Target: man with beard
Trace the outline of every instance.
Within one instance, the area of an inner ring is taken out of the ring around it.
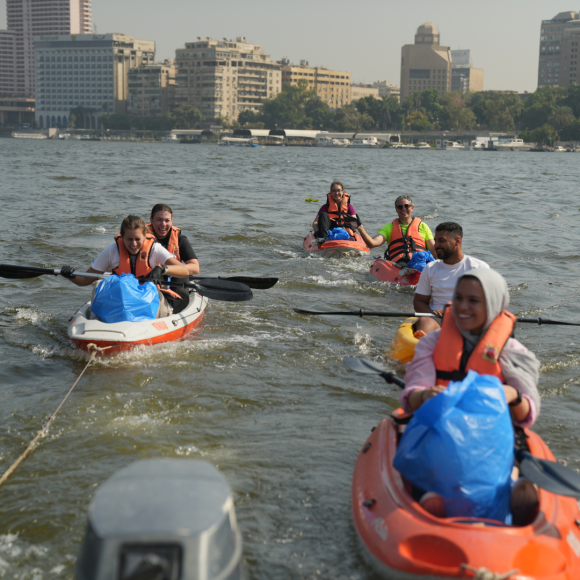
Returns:
[[[417,286],[413,304],[416,312],[433,313],[440,318],[419,318],[415,326],[416,330],[415,335],[418,338],[439,329],[444,306],[453,300],[453,292],[458,278],[474,268],[489,268],[488,264],[476,258],[463,254],[461,245],[463,236],[463,230],[459,224],[452,222],[440,223],[436,228],[434,240],[437,260],[428,263],[422,272]]]

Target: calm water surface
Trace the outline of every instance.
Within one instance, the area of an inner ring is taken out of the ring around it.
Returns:
[[[147,214],[154,203],[168,203],[199,256],[203,273],[280,277],[280,284],[245,303],[212,302],[200,330],[183,342],[147,348],[93,363],[54,423],[49,435],[0,491],[0,578],[71,578],[90,498],[99,484],[135,459],[157,457],[203,458],[220,468],[233,488],[244,541],[245,574],[248,579],[294,578],[373,579],[362,557],[350,517],[350,482],[357,453],[372,428],[397,405],[398,391],[375,377],[351,374],[341,361],[344,356],[365,356],[379,361],[397,326],[397,320],[305,317],[292,313],[292,307],[322,308],[411,309],[413,290],[388,286],[369,277],[370,258],[327,260],[305,255],[301,245],[319,205],[305,202],[308,196],[323,201],[331,179],[342,179],[365,225],[372,234],[396,216],[392,209],[395,196],[405,193],[413,196],[417,214],[433,229],[441,221],[458,220],[465,229],[464,251],[490,263],[509,280],[513,313],[579,321],[579,155],[555,154],[355,150],[302,148],[227,148],[157,144],[90,142],[30,142],[2,138],[0,145],[1,242],[5,249],[3,262],[56,268],[67,263],[83,270],[109,242],[127,213]],[[90,298],[90,288],[78,288],[59,276],[22,280],[0,280],[0,473],[11,464],[56,407],[86,363],[86,356],[70,346],[65,329],[74,310]],[[580,341],[574,328],[529,326],[518,328],[518,338],[541,358],[542,414],[536,426],[556,455],[580,469],[578,438]]]

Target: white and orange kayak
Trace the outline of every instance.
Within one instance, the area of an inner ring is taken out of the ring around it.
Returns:
[[[150,345],[168,342],[174,342],[183,338],[197,327],[201,321],[209,300],[192,291],[189,304],[182,312],[167,317],[137,322],[129,322],[105,323],[98,320],[89,320],[90,302],[82,306],[75,314],[68,326],[68,334],[73,343],[83,350],[89,350],[89,344],[93,344],[100,348],[109,347],[102,354],[112,354],[133,348],[140,345]]]
[[[355,240],[331,240],[318,244],[312,231],[304,238],[303,249],[310,253],[315,253],[322,257],[360,256],[367,255],[371,252],[359,233],[355,233]]]
[[[413,273],[401,275],[401,268],[393,262],[379,257],[372,265],[370,269],[370,274],[380,281],[394,283],[402,286],[417,285],[420,277],[421,272],[415,270]]]
[[[513,527],[495,521],[470,518],[437,518],[427,512],[412,498],[400,473],[393,468],[393,461],[404,425],[398,425],[393,418],[403,414],[399,408],[391,418],[383,420],[371,434],[358,456],[355,466],[352,487],[352,512],[357,533],[367,555],[376,569],[389,579],[422,580],[489,578],[508,578],[512,580],[576,580],[580,578],[580,511],[576,499],[559,495],[540,489],[540,512],[529,526]],[[525,429],[531,454],[539,458],[554,461],[553,455],[538,434]]]

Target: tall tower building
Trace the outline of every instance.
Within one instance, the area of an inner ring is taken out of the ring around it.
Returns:
[[[572,11],[566,11],[558,14],[550,20],[542,20],[539,53],[538,88],[549,87],[568,87],[573,83],[580,83],[579,53],[580,45],[580,13]]]
[[[446,92],[451,90],[451,82],[452,60],[450,47],[440,46],[440,36],[437,27],[431,23],[427,22],[418,28],[415,37],[415,44],[402,46],[401,69],[401,82],[400,86],[401,100],[414,92],[434,88],[438,89],[441,96]]]
[[[16,93],[25,96],[34,96],[34,46],[33,37],[41,35],[77,34],[90,33],[92,26],[91,0],[6,0],[7,14],[7,29],[15,33],[15,43]]]
[[[14,31],[0,30],[0,96],[14,96],[16,92],[15,55],[15,36]]]
[[[476,92],[483,91],[483,79],[484,73],[483,69],[473,67],[471,60],[470,50],[452,50],[452,66],[451,91],[470,92]]]

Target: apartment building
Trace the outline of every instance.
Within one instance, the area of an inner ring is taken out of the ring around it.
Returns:
[[[177,84],[175,101],[177,106],[188,103],[199,109],[206,119],[210,120],[221,116],[235,121],[242,110],[260,111],[264,100],[275,97],[282,89],[280,65],[270,59],[260,46],[247,42],[245,37],[237,37],[235,41],[225,39],[219,40],[207,37],[203,41],[198,37],[197,42],[185,43],[185,48],[177,49],[175,62],[177,69],[176,78]]]
[[[401,56],[401,82],[400,86],[401,96],[401,101],[414,92],[434,88],[438,89],[441,96],[451,90],[451,84],[452,60],[450,47],[440,45],[440,35],[436,26],[428,22],[418,27],[415,37],[415,43],[411,45],[403,45]]]
[[[164,63],[143,64],[137,67],[133,67],[129,70],[128,83],[128,90],[127,113],[133,115],[145,116],[165,114],[175,108],[176,74],[176,67],[173,60],[165,60]]]
[[[451,50],[452,62],[451,91],[459,91],[464,93],[470,91],[474,92],[483,91],[483,79],[484,73],[483,69],[473,67],[472,64],[470,50]]]
[[[370,96],[377,99],[379,98],[379,88],[368,84],[360,84],[351,84],[351,101],[356,101],[356,100]]]
[[[283,59],[279,62],[282,66],[282,80],[283,84],[297,85],[301,79],[305,79],[308,83],[309,88],[315,89],[318,96],[329,104],[330,108],[336,109],[348,104],[352,101],[351,80],[351,72],[330,70],[324,67],[310,67],[308,61],[302,60],[299,65],[290,64],[289,59]]]
[[[13,31],[4,30],[0,30],[0,96],[12,96],[16,94],[16,73],[15,66],[16,62],[15,55],[15,48],[16,36]]]
[[[580,83],[579,53],[580,43],[580,13],[572,11],[560,12],[550,20],[542,20],[541,27],[539,53],[538,88],[549,87],[568,87],[573,83]]]
[[[81,34],[90,32],[92,25],[91,0],[6,0],[7,18],[7,28],[16,34],[15,45],[16,91],[18,95],[34,96],[34,36],[46,35]]]
[[[70,109],[81,106],[88,110],[86,120],[77,120],[77,125],[100,129],[99,117],[103,112],[126,113],[127,109],[129,71],[143,64],[147,65],[155,61],[155,41],[139,40],[123,34],[92,34],[74,35],[52,35],[35,37],[35,71],[36,123],[41,128],[66,126],[70,116]]]
[[[400,88],[397,86],[385,80],[386,81],[377,81],[373,83],[372,87],[378,88],[379,94],[379,98],[395,96],[398,99],[400,99]]]

